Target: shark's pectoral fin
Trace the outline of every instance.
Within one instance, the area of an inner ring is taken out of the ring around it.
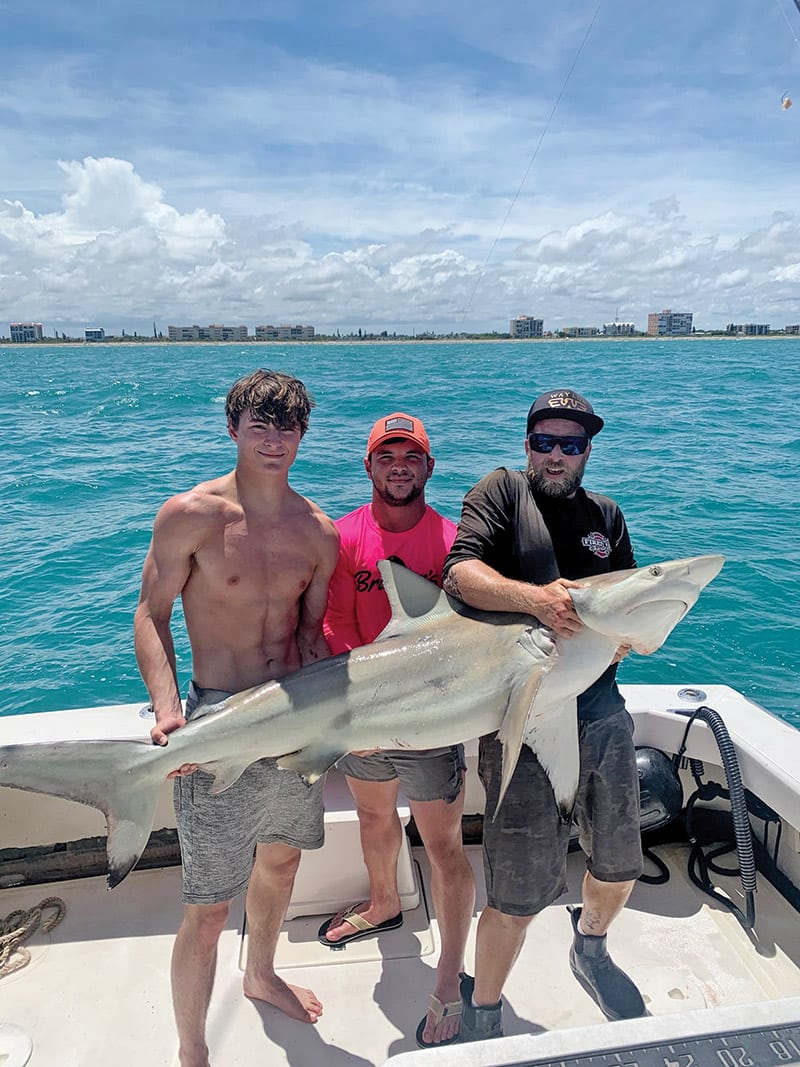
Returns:
[[[570,820],[578,788],[580,769],[577,711],[576,699],[564,700],[556,707],[534,708],[527,725],[524,740],[536,755],[551,784],[561,818],[565,822]]]
[[[498,733],[498,738],[502,745],[502,770],[499,794],[495,810],[492,814],[493,819],[499,809],[515,769],[523,742],[529,717],[540,685],[547,668],[543,665],[532,670],[524,682],[512,688],[504,718]]]
[[[347,753],[339,748],[334,749],[320,745],[309,745],[295,752],[277,757],[277,765],[281,768],[294,771],[302,776],[306,781],[310,785],[317,781],[336,761]]]

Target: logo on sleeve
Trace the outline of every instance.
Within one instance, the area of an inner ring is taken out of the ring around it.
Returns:
[[[597,532],[592,532],[581,539],[581,544],[598,557],[604,559],[609,557],[611,553],[611,545],[609,539],[604,535]]]

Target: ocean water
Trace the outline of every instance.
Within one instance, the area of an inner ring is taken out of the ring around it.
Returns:
[[[523,466],[525,415],[533,397],[546,389],[569,385],[586,394],[606,421],[587,468],[585,485],[616,498],[626,514],[639,564],[710,552],[725,554],[726,567],[660,651],[649,657],[630,655],[620,669],[620,681],[689,685],[728,684],[799,727],[797,618],[800,586],[800,340],[677,340],[608,342],[243,345],[0,346],[0,672],[3,715],[145,700],[132,649],[132,624],[142,563],[156,510],[168,496],[233,467],[235,450],[225,431],[224,397],[232,381],[260,365],[294,373],[304,380],[318,402],[290,480],[335,518],[369,499],[369,485],[361,464],[367,432],[377,416],[405,409],[424,419],[437,460],[427,499],[456,521],[464,492],[481,476],[498,465]],[[184,690],[191,667],[179,606],[173,616],[180,675]]]

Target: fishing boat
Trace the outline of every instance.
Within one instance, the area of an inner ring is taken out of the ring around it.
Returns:
[[[333,950],[317,942],[319,923],[337,909],[369,895],[354,808],[342,777],[332,770],[326,784],[326,846],[304,854],[275,959],[286,981],[313,989],[325,1006],[317,1026],[300,1024],[242,995],[241,980],[249,941],[244,899],[236,900],[221,939],[207,1031],[214,1067],[250,1067],[258,1063],[296,1067],[422,1067],[512,1065],[531,1067],[775,1067],[800,1061],[800,732],[728,686],[623,685],[639,753],[646,872],[608,937],[611,953],[641,988],[650,1015],[633,1021],[608,1022],[572,976],[567,962],[572,930],[566,906],[578,901],[584,866],[579,849],[569,856],[569,890],[535,920],[505,989],[503,1039],[419,1051],[414,1035],[432,989],[440,939],[429,888],[429,869],[401,798],[400,814],[407,831],[397,870],[405,919],[401,928]],[[180,919],[180,870],[169,784],[165,782],[149,847],[136,869],[112,892],[105,886],[104,819],[97,810],[60,799],[6,788],[0,789],[0,920],[5,920],[5,950],[0,957],[0,1058],[1,1067],[86,1067],[111,1061],[121,1067],[172,1067],[178,1060],[169,984],[170,954]],[[3,743],[107,737],[148,740],[152,714],[139,703],[2,718]],[[469,744],[465,838],[478,885],[478,899],[467,951],[467,970],[472,968],[476,919],[485,900],[479,839],[484,800],[476,770],[477,742]]]

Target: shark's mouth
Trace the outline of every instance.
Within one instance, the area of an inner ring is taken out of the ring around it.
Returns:
[[[650,654],[659,648],[672,630],[690,609],[691,605],[681,600],[650,601],[634,609],[627,613],[627,618],[636,618],[637,640],[632,645],[633,650],[641,654]]]

